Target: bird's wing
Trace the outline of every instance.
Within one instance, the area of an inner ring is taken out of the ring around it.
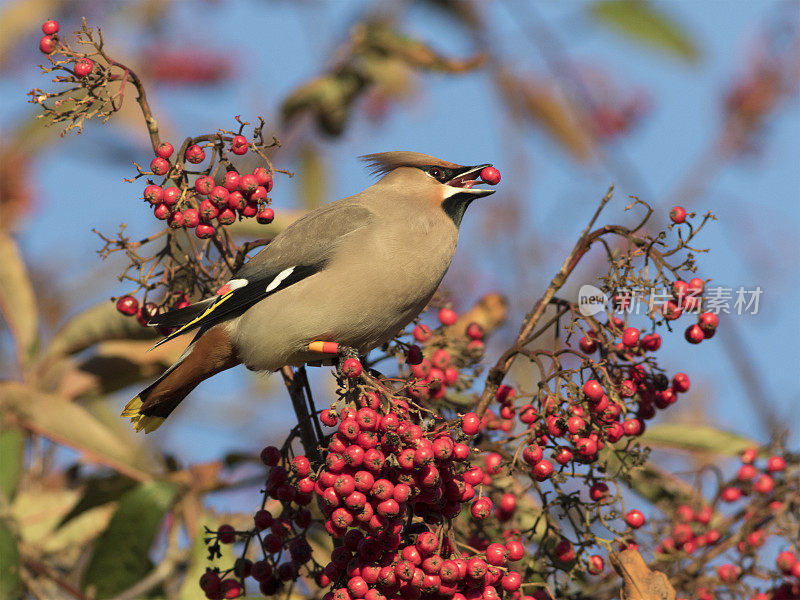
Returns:
[[[324,269],[332,254],[345,237],[367,226],[374,218],[373,213],[361,204],[345,199],[324,206],[309,213],[288,227],[246,264],[224,285],[217,292],[216,297],[206,299],[187,307],[155,316],[148,324],[152,326],[170,326],[179,328],[159,342],[155,347],[189,331],[201,327],[206,328],[236,316],[265,297],[278,292]]]

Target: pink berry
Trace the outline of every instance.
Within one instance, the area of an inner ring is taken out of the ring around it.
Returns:
[[[60,30],[60,26],[58,22],[54,20],[49,20],[42,24],[42,30],[44,34],[49,35],[54,35]]]
[[[247,202],[245,206],[239,210],[239,214],[243,217],[248,218],[252,217],[256,215],[258,211],[258,205],[255,203]]]
[[[480,178],[488,184],[492,185],[496,185],[501,181],[501,176],[499,170],[491,166],[484,168],[480,173]]]
[[[248,144],[247,139],[241,135],[237,135],[232,139],[231,150],[235,155],[242,155],[246,154],[248,148]]]
[[[671,209],[670,213],[670,217],[673,222],[679,224],[684,222],[686,217],[686,211],[682,206],[676,206]]]
[[[46,35],[40,39],[39,47],[40,51],[45,54],[51,54],[55,50],[56,46],[56,42],[54,38],[48,35]]]
[[[767,472],[780,472],[786,470],[786,461],[783,457],[779,456],[772,456],[768,458],[766,468]]]
[[[90,59],[86,58],[82,58],[77,61],[74,68],[75,74],[79,77],[84,77],[88,75],[92,70],[94,66],[94,62]]]
[[[210,220],[216,218],[219,214],[219,210],[208,198],[200,203],[199,212],[202,219],[206,220]]]
[[[139,306],[138,301],[136,298],[130,295],[126,295],[119,298],[116,303],[116,307],[119,312],[125,315],[130,316],[135,315],[138,311]]]
[[[602,386],[598,381],[594,380],[587,380],[583,386],[583,392],[591,402],[599,402],[602,398],[605,393]]]
[[[185,156],[186,160],[191,163],[195,164],[199,164],[205,160],[205,151],[198,144],[193,144],[186,149]]]
[[[201,223],[196,226],[195,231],[195,235],[199,238],[204,239],[209,238],[213,236],[216,230],[212,225],[205,223]]]
[[[157,175],[161,176],[166,174],[169,170],[169,162],[161,157],[156,157],[151,161],[150,166],[152,172]]]
[[[227,206],[230,194],[226,188],[222,186],[214,186],[208,194],[210,202],[221,208]]]

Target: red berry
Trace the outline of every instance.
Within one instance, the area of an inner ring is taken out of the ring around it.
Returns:
[[[556,546],[554,550],[557,559],[562,562],[569,562],[573,560],[575,556],[574,548],[571,543],[567,540],[561,540]]]
[[[168,206],[173,206],[177,201],[180,197],[181,194],[180,189],[174,186],[169,186],[171,187],[164,188],[162,202]]]
[[[661,312],[666,320],[674,320],[680,317],[682,313],[682,310],[674,301],[670,300],[664,303],[661,308]]]
[[[597,342],[585,336],[580,339],[579,345],[581,349],[584,353],[589,354],[594,353],[598,348]]]
[[[169,170],[170,165],[168,161],[160,157],[156,157],[151,161],[150,166],[152,172],[156,175],[162,176],[166,174]]]
[[[234,528],[230,525],[224,524],[219,527],[218,531],[218,535],[220,543],[227,544],[232,544],[235,540],[235,532]]]
[[[196,226],[195,230],[195,234],[198,238],[203,239],[209,238],[213,236],[216,230],[212,225],[205,223],[201,223]]]
[[[217,220],[220,225],[229,225],[235,222],[236,218],[236,214],[228,208],[224,208],[217,217]]]
[[[629,327],[624,330],[622,337],[622,342],[625,346],[630,348],[634,347],[639,343],[640,332],[637,328]]]
[[[783,457],[779,456],[772,456],[767,459],[766,470],[768,472],[778,472],[786,470],[786,461]]]
[[[645,521],[645,518],[642,512],[636,509],[626,512],[625,519],[626,523],[632,528],[637,529],[644,525]]]
[[[685,332],[685,339],[690,343],[694,344],[698,344],[705,339],[705,335],[703,330],[699,325],[695,324],[688,327]]]
[[[239,213],[242,217],[247,218],[253,217],[257,214],[258,210],[258,205],[255,203],[247,202],[245,206],[239,209]]]
[[[257,203],[267,200],[267,191],[263,186],[259,185],[249,196],[249,201]]]
[[[246,154],[248,147],[248,141],[244,136],[240,135],[235,135],[232,141],[231,148],[232,152],[237,155],[242,155]]]
[[[423,343],[429,340],[432,334],[430,328],[424,324],[420,324],[415,327],[412,332],[412,335],[417,342]]]
[[[54,38],[48,35],[46,35],[40,39],[39,47],[40,51],[45,54],[51,54],[55,50],[56,46],[56,42]]]
[[[792,570],[794,566],[798,561],[796,557],[793,552],[789,551],[783,551],[778,554],[776,561],[776,566],[784,573],[788,575]]]
[[[485,334],[484,329],[479,323],[473,322],[468,325],[466,331],[467,336],[472,339],[483,339]]]
[[[344,375],[348,378],[355,378],[359,377],[362,372],[363,368],[359,360],[351,357],[345,360],[342,367],[342,371]]]
[[[677,373],[672,380],[672,389],[676,392],[685,392],[689,390],[690,386],[690,380],[687,374],[683,373]]]
[[[495,168],[491,166],[484,168],[480,173],[480,178],[488,184],[492,185],[496,185],[500,182],[501,178],[500,172]]]
[[[605,393],[602,386],[598,381],[594,380],[587,380],[583,386],[583,391],[589,400],[593,402],[599,402]]]
[[[541,482],[547,479],[553,471],[553,465],[547,460],[542,460],[532,467],[532,473],[536,480]]]
[[[116,303],[116,307],[119,312],[125,315],[130,316],[135,315],[138,311],[139,306],[138,301],[136,298],[130,295],[126,295],[119,298]]]
[[[157,219],[162,220],[166,220],[170,213],[169,207],[163,203],[158,203],[154,208],[154,215]]]
[[[254,175],[250,174],[242,175],[239,182],[239,190],[246,194],[252,193],[259,185],[257,180]]]
[[[75,74],[79,77],[84,77],[90,73],[93,69],[94,63],[91,59],[86,58],[82,58],[77,61],[74,68]]]
[[[227,171],[224,178],[223,185],[229,192],[232,192],[238,190],[241,179],[241,177],[239,173],[235,171]]]
[[[591,487],[589,493],[591,499],[595,501],[600,501],[605,499],[609,497],[609,489],[607,485],[603,482],[595,482]]]
[[[474,502],[471,508],[472,517],[478,520],[483,520],[490,516],[493,507],[491,499],[484,496]]]
[[[698,324],[705,334],[706,333],[715,331],[718,325],[719,319],[717,315],[713,313],[707,312],[703,312],[698,317]]]
[[[465,414],[462,418],[462,430],[465,434],[470,435],[475,435],[479,432],[481,424],[480,419],[475,413],[470,412]]]
[[[671,209],[670,213],[670,217],[673,222],[679,224],[684,222],[686,215],[686,210],[680,206],[676,206]]]
[[[217,217],[220,211],[208,198],[200,203],[199,212],[201,217],[205,220],[210,220]]]
[[[257,181],[260,186],[264,186],[268,192],[271,191],[273,179],[272,175],[269,170],[263,167],[259,167],[254,169],[252,173],[256,178]]]
[[[502,577],[501,581],[501,585],[504,590],[508,592],[515,592],[521,587],[522,581],[520,574],[514,571],[508,571],[507,574]]]
[[[200,176],[195,182],[194,187],[196,192],[201,195],[207,195],[211,192],[215,185],[213,177],[207,176]]]
[[[163,199],[164,191],[160,186],[150,184],[144,190],[143,198],[153,205],[160,203]]]
[[[221,581],[218,573],[211,571],[206,571],[201,577],[199,583],[200,588],[204,591],[209,598],[218,595],[221,589]]]
[[[441,325],[449,326],[453,325],[457,319],[457,313],[453,310],[448,308],[444,308],[439,311],[438,315],[439,321],[443,324]]]
[[[742,495],[741,490],[735,487],[726,487],[721,491],[720,496],[723,501],[728,502],[734,502],[740,499]]]
[[[525,553],[525,547],[520,541],[512,540],[506,543],[506,547],[508,552],[507,556],[509,561],[514,562],[522,559]]]
[[[55,34],[60,30],[60,26],[58,22],[54,20],[49,20],[42,24],[42,29],[43,33],[47,35],[51,35]]]
[[[753,489],[757,492],[761,494],[767,494],[771,492],[774,488],[774,482],[773,478],[766,474],[762,474],[756,481],[754,484]]]
[[[185,155],[186,160],[191,163],[195,164],[199,164],[205,160],[205,150],[195,143],[187,148]]]
[[[651,352],[656,351],[661,347],[662,340],[660,334],[647,334],[642,338],[641,343],[642,347],[647,351]]]
[[[156,147],[156,152],[157,156],[165,159],[169,159],[171,155],[172,155],[174,151],[174,147],[170,143],[166,142],[162,142]]]
[[[274,209],[267,207],[265,207],[256,214],[256,219],[259,224],[267,224],[271,223],[274,219]]]
[[[184,226],[188,228],[194,228],[198,226],[200,219],[199,213],[196,209],[190,208],[182,211],[184,218]]]
[[[598,555],[591,555],[589,558],[588,572],[595,575],[601,574],[604,569],[604,561],[602,557]]]
[[[497,543],[490,543],[485,552],[487,562],[491,565],[496,566],[503,566],[506,564],[507,556],[507,549],[503,544]]]
[[[182,229],[185,225],[185,218],[182,212],[177,211],[170,214],[167,220],[169,227],[173,229]]]
[[[701,295],[704,290],[705,281],[700,278],[692,278],[688,283],[688,291],[687,289],[689,295]]]

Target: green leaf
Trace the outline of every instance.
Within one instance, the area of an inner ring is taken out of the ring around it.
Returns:
[[[23,433],[20,429],[0,426],[0,493],[9,501],[13,499],[17,490],[21,473],[25,440]]]
[[[718,429],[705,425],[698,425],[682,423],[664,423],[648,427],[644,433],[639,439],[644,444],[655,446],[660,446],[689,451],[702,451],[731,456],[738,455],[745,449],[760,446],[757,442],[740,435]]]
[[[152,462],[129,438],[121,437],[96,418],[84,408],[59,396],[38,391],[19,383],[5,382],[0,385],[0,407],[17,415],[23,427],[60,444],[72,447],[82,452],[85,460],[109,466],[130,477],[142,481],[151,479]]]
[[[89,478],[84,488],[81,498],[59,522],[58,527],[62,526],[69,521],[91,509],[116,500],[136,486],[137,482],[122,475],[114,474],[110,476]]]
[[[665,471],[651,462],[647,462],[642,466],[632,468],[628,473],[628,477],[620,478],[638,495],[655,504],[667,503],[671,505],[683,503],[690,503],[703,504],[702,497],[699,491],[682,479]],[[609,473],[618,473],[623,465],[623,461],[628,462],[632,460],[631,456],[623,452],[617,452],[607,446],[602,452],[602,458],[607,464]]]
[[[176,494],[177,488],[174,484],[154,481],[140,485],[123,496],[106,530],[97,541],[83,579],[83,589],[94,588],[96,597],[101,598],[111,597],[130,587],[149,573],[153,566],[148,555],[161,523]]]
[[[108,340],[151,339],[158,337],[155,328],[142,327],[134,317],[123,315],[117,311],[115,305],[109,301],[97,305],[71,318],[56,334],[46,349],[44,355],[48,357],[73,354],[81,351],[99,342]]]
[[[38,341],[38,317],[34,292],[27,270],[16,243],[6,232],[0,230],[0,291],[0,309],[13,335],[16,348],[17,359],[20,365],[26,365],[35,354]]]
[[[0,520],[0,598],[18,598],[20,590],[20,560],[19,551],[16,538],[3,520]]]
[[[665,14],[659,11],[651,2],[644,0],[600,0],[590,5],[589,11],[594,19],[612,28],[622,35],[657,50],[665,52],[690,62],[696,61],[699,57],[699,49],[682,27]]]

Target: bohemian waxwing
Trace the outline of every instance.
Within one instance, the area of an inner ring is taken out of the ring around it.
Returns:
[[[248,262],[212,298],[154,317],[148,325],[179,328],[160,343],[192,330],[198,330],[190,346],[164,374],[127,404],[121,416],[130,417],[137,431],[152,432],[201,381],[243,362],[250,370],[275,371],[286,365],[296,366],[333,356],[344,347],[363,354],[393,338],[426,307],[449,267],[455,251],[459,227],[465,210],[474,199],[493,194],[493,190],[474,188],[479,172],[489,165],[463,166],[415,152],[397,151],[362,156],[381,179],[363,192],[315,209],[289,226]]]

